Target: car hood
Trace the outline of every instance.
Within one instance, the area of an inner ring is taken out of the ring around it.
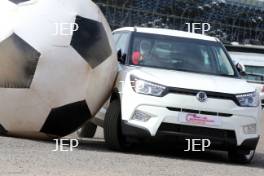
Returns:
[[[130,73],[142,79],[161,84],[170,87],[174,87],[188,89],[207,91],[224,93],[235,94],[246,93],[255,91],[255,88],[244,80],[242,79],[229,77],[210,75],[195,73],[185,72],[181,71],[167,70],[151,68],[141,67],[134,67]]]

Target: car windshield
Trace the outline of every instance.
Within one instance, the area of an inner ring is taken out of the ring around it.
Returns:
[[[235,72],[225,51],[220,43],[211,41],[192,39],[176,37],[169,36],[140,33],[136,33],[133,38],[132,43],[132,50],[131,55],[130,64],[135,65],[150,67],[183,71],[193,72],[226,76],[235,76]]]
[[[248,80],[250,82],[262,84],[264,84],[264,67],[260,66],[245,66],[245,70],[247,74],[247,75],[244,76],[244,78]]]

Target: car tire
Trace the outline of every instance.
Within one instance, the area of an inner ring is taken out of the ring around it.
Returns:
[[[83,138],[93,138],[96,132],[97,127],[98,126],[94,124],[88,121],[88,122],[85,123],[77,132],[78,137]]]
[[[239,149],[235,150],[230,150],[228,153],[228,157],[231,162],[242,164],[247,164],[251,162],[254,156],[255,152],[255,150],[244,150]]]
[[[121,107],[120,102],[117,98],[110,103],[110,104],[106,112],[104,123],[103,128],[104,126],[104,135],[105,141],[108,147],[109,148],[113,150],[122,151],[123,151],[126,149],[128,149],[129,145],[125,140],[125,138],[122,134],[121,129]]]

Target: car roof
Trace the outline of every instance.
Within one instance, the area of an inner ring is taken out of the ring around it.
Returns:
[[[203,40],[212,41],[216,42],[219,41],[217,38],[204,35],[200,34],[193,33],[176,30],[168,29],[155,28],[137,27],[122,27],[124,28],[120,28],[112,32],[118,32],[127,31],[143,33],[155,34],[171,36],[178,37],[188,38],[195,39]]]

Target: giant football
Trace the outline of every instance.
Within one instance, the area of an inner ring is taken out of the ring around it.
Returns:
[[[58,137],[65,136],[75,131],[88,120],[94,116],[108,97],[113,86],[117,70],[117,62],[115,54],[113,41],[110,28],[105,18],[97,6],[91,0],[0,0],[0,115],[0,132],[5,135],[37,138]]]

